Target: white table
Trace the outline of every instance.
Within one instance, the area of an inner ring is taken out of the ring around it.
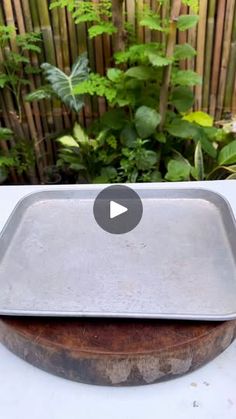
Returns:
[[[206,366],[193,373],[169,382],[141,387],[125,388],[118,388],[98,387],[75,383],[56,377],[41,371],[16,357],[0,344],[0,419],[119,419],[204,419],[236,419],[236,341],[222,354]],[[34,186],[0,187],[0,231],[19,198],[31,192],[44,189],[71,188],[75,186],[64,186],[50,187]],[[221,181],[219,182],[199,182],[175,184],[160,184],[159,188],[168,187],[198,187],[210,189],[220,193],[228,199],[236,217],[236,181]]]

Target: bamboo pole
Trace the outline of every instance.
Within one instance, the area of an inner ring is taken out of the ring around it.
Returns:
[[[51,101],[47,100],[43,101],[43,111],[41,107],[45,127],[45,131],[44,133],[46,137],[47,137],[50,132],[50,130],[54,130],[53,112],[52,110]],[[33,30],[37,33],[41,33],[41,29],[39,17],[39,13],[37,5],[34,0],[29,0],[29,4],[32,21]],[[43,45],[42,52],[39,56],[39,59],[40,63],[44,62],[46,61],[45,50],[45,45],[43,41],[42,47]],[[41,79],[40,86],[42,82],[43,83]],[[43,40],[44,42],[44,37]]]
[[[75,25],[71,14],[67,9],[66,11],[66,15],[68,26],[68,50],[70,54],[70,66],[74,63],[78,56],[78,44]],[[75,123],[77,116],[75,112],[71,112],[71,121],[74,126],[74,122]]]
[[[206,26],[207,11],[208,1],[206,0],[201,0],[199,6],[199,21],[197,39],[197,47],[196,70],[197,72],[202,78],[204,74],[204,66],[205,48]],[[202,105],[202,85],[197,85],[195,91],[196,99],[196,103],[195,105],[196,109],[201,109]]]
[[[143,43],[144,41],[144,28],[138,24],[141,16],[143,12],[143,0],[135,0],[135,6],[136,24],[136,30],[137,38],[140,43]],[[129,1],[131,0],[127,0]]]
[[[169,33],[167,42],[166,55],[168,57],[172,57],[174,52],[174,48],[176,43],[177,25],[177,21],[180,13],[181,7],[181,0],[175,0],[172,4],[170,16],[170,20]],[[160,100],[159,109],[161,117],[160,130],[162,130],[165,123],[167,109],[168,101],[168,95],[171,75],[172,65],[170,64],[164,68],[163,75],[162,85],[160,93]]]
[[[232,95],[234,91],[234,84],[236,72],[236,4],[235,6],[234,16],[233,23],[232,36],[231,43],[229,60],[227,68],[227,79],[225,91],[224,106],[224,111],[229,112],[231,111],[232,99],[233,99]]]
[[[52,156],[51,154],[50,164],[54,164],[55,148],[54,143],[50,140],[50,136],[51,132],[61,132],[63,128],[61,122],[62,118],[57,116],[58,112],[60,115],[61,110],[60,101],[56,101],[53,102],[49,100],[44,100],[39,102],[40,109],[44,130],[44,138],[46,142],[48,149],[52,147],[54,152]],[[34,0],[28,0],[29,4],[33,28],[36,33],[41,33],[41,27],[39,17],[40,10],[39,12],[37,5]],[[42,46],[42,51],[39,56],[39,60],[40,64],[46,61],[45,50],[46,47],[43,41]],[[45,84],[45,80],[40,75],[36,79],[38,88]]]
[[[215,30],[215,37],[214,48],[212,68],[211,82],[210,103],[210,113],[213,117],[215,116],[218,86],[220,71],[220,64],[222,49],[223,36],[224,24],[225,14],[226,0],[218,0],[217,7],[217,14]]]
[[[161,12],[161,16],[163,20],[168,19],[170,15],[171,6],[172,7],[174,7],[174,2],[177,0],[171,1],[173,0],[166,0],[162,3]],[[164,43],[165,45],[167,41],[167,39],[166,34],[163,32],[160,33],[159,41]]]
[[[39,16],[40,26],[44,42],[45,48],[44,47],[46,61],[53,65],[56,65],[56,54],[54,42],[53,37],[52,29],[48,7],[48,0],[33,0],[37,2],[38,18]],[[49,114],[50,119],[48,119],[49,124],[51,132],[55,132],[60,132],[61,128],[61,116],[62,108],[61,103],[58,99],[53,99],[52,104],[52,113]]]
[[[51,12],[51,20],[53,36],[56,53],[56,65],[61,69],[63,69],[63,59],[61,41],[60,30],[59,15],[59,11],[57,8],[53,8]],[[62,131],[64,127],[62,117],[62,109],[61,105],[59,101],[55,102],[54,100],[54,106],[56,102],[56,107],[53,114],[56,130],[58,132]]]
[[[178,41],[179,44],[183,44],[187,43],[187,31],[177,31]],[[182,15],[186,15],[188,12],[188,8],[187,6],[182,4],[180,14]],[[186,60],[181,60],[180,63],[180,69],[184,70],[188,67],[187,66]]]
[[[71,61],[72,62],[74,63],[78,56],[78,42],[77,37],[75,24],[71,14],[67,9],[67,13],[68,31],[68,36],[70,53]]]
[[[211,74],[212,64],[212,57],[214,38],[215,15],[216,5],[216,0],[209,0],[208,11],[207,26],[206,37],[205,60],[205,66],[203,82],[204,89],[203,90],[203,94],[202,107],[203,111],[208,112],[209,103],[210,87]]]
[[[123,6],[124,0],[112,0],[112,16],[113,24],[117,30],[117,31],[113,36],[113,52],[123,51],[125,48],[124,24],[123,11]]]
[[[157,15],[161,16],[162,14],[162,8],[161,4],[156,1],[157,0],[152,0],[151,6],[154,13]],[[161,42],[162,38],[162,36],[161,32],[154,30],[152,32],[152,37],[151,37],[153,42],[157,42],[157,43]]]
[[[151,41],[151,32],[149,28],[144,28],[144,39],[145,43],[150,43]],[[146,7],[151,10],[152,3],[151,0],[144,0],[144,7]]]
[[[28,126],[32,142],[34,147],[36,159],[40,180],[42,180],[43,174],[43,165],[46,164],[46,157],[44,151],[43,143],[39,144],[39,139],[32,110],[30,104],[23,101],[22,105],[24,110],[27,117],[27,126]],[[25,28],[24,21],[22,13],[22,9],[19,0],[13,0],[14,9],[15,13],[17,26],[20,34],[25,34]],[[23,97],[27,93],[25,87],[22,87],[22,93]],[[37,114],[38,110],[36,102],[33,106]],[[32,77],[29,77],[30,81],[34,88]],[[36,178],[35,172],[33,178],[34,182]]]
[[[34,30],[32,19],[32,17],[30,7],[29,0],[22,0],[22,5],[24,17],[26,31],[29,32],[33,32]],[[41,100],[38,105],[39,110],[39,114],[41,121],[41,128],[44,134],[40,137],[42,138],[45,134],[47,135],[49,131],[48,132],[48,128],[47,119],[45,113],[45,105]],[[33,68],[34,66],[37,70],[40,66],[39,58],[37,54],[32,52],[31,56]],[[38,73],[34,76],[35,84],[36,88],[39,88],[42,84],[43,82],[41,77]]]
[[[60,30],[61,44],[63,60],[63,68],[64,72],[68,75],[70,74],[70,60],[69,47],[69,43],[67,31],[67,26],[66,11],[64,8],[60,8],[59,11],[59,18]],[[63,113],[65,128],[68,129],[71,127],[71,122],[68,113],[67,109],[63,105]]]
[[[194,27],[188,30],[188,43],[195,49],[196,49],[197,39],[197,26],[194,26]],[[194,57],[188,60],[187,61],[187,69],[189,70],[193,70],[194,72],[195,68],[196,58]],[[190,16],[191,14],[195,15],[195,11],[194,11],[190,8],[189,12]]]
[[[233,92],[232,105],[232,114],[233,118],[236,118],[236,76],[235,78],[234,88]]]
[[[64,8],[60,8],[59,11],[59,18],[60,32],[61,44],[63,60],[63,68],[65,73],[68,74],[70,73],[70,61],[69,46],[67,30],[67,26],[66,11]]]
[[[3,7],[5,16],[5,20],[8,27],[9,26],[15,27],[15,24],[13,10],[11,1],[7,0],[3,0]],[[13,35],[10,41],[10,44],[13,51],[17,51],[16,38],[16,30],[15,32],[14,30]]]
[[[101,35],[100,37],[96,37],[94,40],[95,53],[96,65],[96,70],[99,74],[103,75],[106,73],[105,72],[103,57],[102,40]],[[101,116],[106,110],[106,102],[104,98],[100,97],[98,99],[98,105],[99,115]],[[98,3],[100,1],[98,0],[93,0],[94,3]]]
[[[14,9],[19,33],[24,35],[26,32],[23,14],[23,6],[21,9],[21,5],[19,0],[13,0]],[[43,138],[43,133],[40,116],[38,103],[33,101],[32,105],[31,116],[32,119],[35,119],[36,128],[37,132],[37,139],[39,138]],[[41,142],[40,145],[41,154],[43,162],[46,166],[47,162],[46,154],[43,142]],[[29,75],[28,78],[32,89],[35,90],[36,86],[35,82],[32,75]],[[31,59],[30,54],[26,53],[27,57]],[[26,91],[25,87],[22,91],[26,92]],[[22,101],[23,103],[24,105],[24,101]]]
[[[131,0],[126,0],[126,6],[127,16],[127,20],[133,27],[135,30],[135,2],[134,0],[130,1]]]
[[[231,0],[227,2],[226,9],[225,19],[224,32],[224,36],[222,54],[221,66],[220,70],[221,74],[220,76],[218,93],[217,100],[216,119],[221,119],[223,110],[224,99],[226,83],[227,72],[227,68],[229,60],[230,52],[230,44],[232,31],[234,14],[235,0]]]
[[[19,138],[24,138],[24,131],[21,124],[19,123],[19,119],[16,111],[12,95],[10,91],[5,87],[3,97],[3,102],[5,105],[9,116],[9,120],[11,125],[11,128]],[[13,16],[12,4],[6,2],[4,3],[0,3],[0,25],[4,25],[6,21],[7,25],[15,27],[15,22]],[[10,48],[15,52],[17,52],[16,39],[15,41],[16,32],[14,32],[11,40],[10,44],[7,45],[6,50],[2,52],[4,57],[6,51]],[[15,144],[14,138],[12,138],[11,141],[12,146],[16,145]],[[5,21],[3,20],[5,15]]]

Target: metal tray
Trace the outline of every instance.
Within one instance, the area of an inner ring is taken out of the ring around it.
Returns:
[[[74,190],[43,191],[29,195],[19,202],[9,219],[0,237],[0,315],[74,316],[156,318],[201,320],[227,320],[236,318],[236,231],[234,219],[228,203],[218,194],[202,189],[161,189],[144,185],[134,188],[143,201],[143,216],[141,222],[132,232],[122,235],[113,235],[105,232],[97,224],[93,215],[93,206],[94,200],[103,187],[99,186],[79,187]]]

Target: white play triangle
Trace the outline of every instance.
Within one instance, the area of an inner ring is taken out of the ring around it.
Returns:
[[[119,204],[114,201],[110,201],[110,219],[112,219],[125,213],[128,211],[128,208],[125,207]]]

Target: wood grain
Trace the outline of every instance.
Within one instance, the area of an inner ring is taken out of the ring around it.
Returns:
[[[236,321],[226,322],[185,322],[129,320],[72,319],[0,318],[0,337],[3,344],[17,355],[34,365],[46,371],[71,380],[90,384],[120,386],[149,384],[177,377],[194,370],[213,359],[228,347],[234,339],[236,334]]]

